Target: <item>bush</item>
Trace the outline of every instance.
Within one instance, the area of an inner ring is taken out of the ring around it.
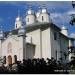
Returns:
[[[66,74],[69,72],[67,71],[68,69],[71,70],[73,66],[73,70],[75,67],[74,63],[75,61],[74,60],[69,63],[65,64],[61,64],[59,60],[58,62],[53,58],[49,59],[48,57],[46,61],[45,62],[44,58],[40,59],[39,58],[37,59],[25,59],[27,60],[24,59],[22,64],[21,61],[17,61],[15,65],[15,62],[14,64],[10,66],[10,65],[7,67],[4,66],[0,67],[0,73],[2,73],[7,74],[5,73],[10,74],[8,73],[13,74]],[[66,71],[61,71],[64,70]],[[58,70],[60,71],[57,71]]]

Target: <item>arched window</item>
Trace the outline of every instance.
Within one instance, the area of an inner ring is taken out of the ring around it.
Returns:
[[[8,54],[11,53],[12,53],[12,43],[10,41],[7,46],[8,46]]]
[[[14,55],[14,61],[16,64],[17,60],[17,55]]]
[[[17,25],[16,23],[16,27],[17,29]]]
[[[42,15],[42,20],[43,22],[44,18]]]
[[[6,64],[6,56],[4,56],[3,61],[4,59],[3,63]]]
[[[57,34],[58,33],[54,32],[54,40],[57,40]]]

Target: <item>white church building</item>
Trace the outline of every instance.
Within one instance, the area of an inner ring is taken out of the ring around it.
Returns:
[[[69,49],[68,48],[68,47],[73,46],[74,46],[74,38],[69,37],[68,34],[68,30],[67,28],[63,26],[62,28],[57,27],[56,25],[52,23],[50,16],[50,14],[48,12],[46,7],[41,7],[37,13],[36,13],[31,9],[33,8],[29,8],[28,10],[25,18],[25,23],[26,23],[25,25],[19,15],[18,16],[15,21],[15,26],[14,30],[7,32],[2,32],[4,31],[0,30],[0,57],[3,57],[5,60],[6,61],[5,64],[10,64],[15,63],[16,59],[19,61],[23,61],[23,59],[29,59],[38,58],[42,58],[46,59],[48,58],[52,59],[50,58],[52,57],[58,61],[61,60],[63,62],[69,62],[67,61],[71,60],[71,56],[74,55],[70,53],[68,56]]]

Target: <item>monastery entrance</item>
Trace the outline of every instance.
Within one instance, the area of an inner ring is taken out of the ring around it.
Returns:
[[[8,57],[8,65],[11,65],[12,63],[12,56],[10,54]]]

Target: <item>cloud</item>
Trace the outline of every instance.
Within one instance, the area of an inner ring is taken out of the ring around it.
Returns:
[[[75,14],[75,10],[71,10],[66,13],[69,15]]]
[[[9,1],[3,2],[1,1],[0,3],[10,4],[11,5],[16,6],[21,9],[23,8],[24,10],[28,9],[28,6],[31,5],[32,5],[33,9],[34,7],[37,12],[36,8],[37,10],[38,8],[38,7],[43,5],[44,4],[45,4],[47,8],[49,13],[50,13],[50,18],[52,19],[53,23],[54,23],[60,27],[63,25],[67,25],[68,27],[69,23],[70,19],[71,21],[71,16],[70,15],[71,13],[75,13],[74,9],[73,11],[72,8],[72,6],[71,1]],[[10,17],[7,18],[10,19]],[[26,12],[26,11],[25,10],[25,12]],[[24,12],[24,14],[25,14],[25,13]],[[2,20],[1,19],[1,21],[2,21]]]
[[[65,13],[51,13],[50,17],[52,18],[52,21],[60,27],[63,25],[67,24],[68,26],[70,19],[71,21],[71,16],[68,15],[66,11]]]
[[[11,1],[7,1],[4,3],[9,4],[16,6],[19,6],[26,9],[29,5],[32,5],[32,7],[36,7],[38,9],[37,7],[40,6],[42,6],[44,3],[48,9],[49,13],[50,11],[51,17],[54,23],[55,22],[56,24],[62,24],[60,26],[66,23],[68,23],[70,18],[68,14],[69,14],[73,11],[70,11],[71,3],[71,2],[58,1],[54,2],[56,1],[19,1],[21,2],[17,1],[13,1],[9,2]],[[61,13],[60,11],[57,12],[57,8],[59,10],[60,7],[61,10],[64,9],[62,10],[67,9],[65,11]],[[0,1],[0,3],[1,3],[1,2]],[[68,10],[68,8],[69,8],[69,9]],[[60,23],[60,22],[61,22],[62,23]]]
[[[50,16],[54,18],[60,17],[62,15],[59,13],[51,13]]]
[[[70,36],[70,37],[75,38],[75,33],[71,33]]]
[[[70,18],[69,14],[74,13],[74,11],[70,10],[72,7],[71,1],[69,2],[70,1],[63,2],[65,1],[7,1],[3,3],[10,4],[15,6],[19,6],[26,9],[29,5],[33,5],[32,6],[37,8],[38,9],[37,7],[40,6],[42,6],[44,3],[48,9],[48,10],[51,14],[51,17],[52,19],[55,23],[63,25],[64,24],[69,22]],[[61,10],[64,10],[62,13]],[[61,9],[60,11],[58,10]],[[1,2],[0,1],[0,3],[1,3]],[[60,22],[61,22],[61,23],[60,24]]]

